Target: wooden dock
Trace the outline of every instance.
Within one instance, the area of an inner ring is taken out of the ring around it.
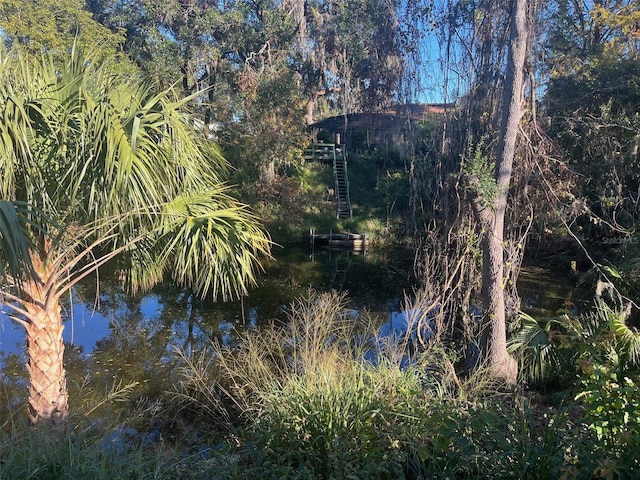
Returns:
[[[314,229],[311,229],[309,233],[309,242],[312,247],[319,246],[327,246],[331,248],[337,248],[348,249],[359,252],[367,250],[369,241],[367,234],[347,233],[338,233],[330,231],[329,233],[316,233]]]

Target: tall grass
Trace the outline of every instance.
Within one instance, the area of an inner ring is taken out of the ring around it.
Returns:
[[[399,370],[388,369],[383,379],[380,369],[372,369],[363,359],[374,330],[367,317],[354,316],[347,310],[343,294],[309,296],[292,305],[288,325],[277,325],[243,337],[238,348],[219,348],[221,382],[224,390],[246,419],[252,440],[256,444],[261,466],[278,463],[278,468],[291,469],[299,473],[328,478],[348,470],[379,475],[383,472],[397,474],[395,457],[399,438],[390,429],[398,404],[406,404],[410,391],[418,391],[417,378]]]
[[[56,480],[60,479],[87,480],[113,480],[117,479],[156,480],[183,480],[199,478],[202,461],[200,457],[186,455],[182,450],[178,452],[165,445],[157,445],[153,448],[146,447],[139,442],[126,443],[120,439],[116,440],[113,432],[108,434],[101,430],[91,431],[70,431],[62,435],[54,435],[37,427],[28,428],[25,424],[25,428],[20,428],[10,433],[0,433],[0,478],[9,480]]]
[[[564,409],[547,406],[543,398],[526,391],[496,383],[482,366],[461,378],[456,372],[456,356],[434,335],[416,345],[410,335],[385,343],[372,362],[366,360],[371,349],[381,345],[377,327],[367,315],[350,310],[344,294],[309,294],[292,305],[287,321],[240,334],[232,347],[213,343],[208,350],[197,353],[181,352],[182,374],[178,386],[150,412],[134,413],[127,423],[118,417],[119,427],[80,423],[63,438],[51,438],[34,429],[16,428],[0,435],[0,478],[190,479],[272,479],[413,479],[590,478],[627,464],[625,458],[592,458],[598,443],[585,420],[601,423],[609,418],[586,415],[581,409],[597,402],[585,400],[583,406],[569,402]],[[143,419],[163,415],[185,430],[182,435],[163,430],[153,441],[145,442]],[[406,306],[407,310],[424,311],[424,296],[416,295],[416,304]],[[638,405],[632,391],[627,390],[629,404]],[[403,361],[408,347],[413,348],[410,362]],[[627,424],[620,424],[619,435],[625,435]],[[633,438],[622,442],[632,451]],[[176,434],[174,439],[164,438],[164,433]]]
[[[227,451],[227,457],[235,459],[224,467],[218,462],[216,471],[219,478],[346,478],[544,478],[558,476],[565,461],[565,450],[569,428],[565,416],[553,412],[533,411],[532,404],[521,392],[493,382],[488,369],[480,368],[462,380],[454,368],[456,357],[438,342],[424,344],[413,355],[411,365],[401,362],[402,352],[408,345],[408,337],[386,345],[374,364],[367,362],[365,353],[376,345],[377,328],[366,315],[358,315],[348,309],[345,295],[334,294],[310,294],[291,307],[288,323],[244,333],[235,347],[213,345],[207,372],[196,377],[216,378],[216,388],[206,387],[209,394],[197,396],[202,401],[212,395],[209,406],[218,422],[222,418],[237,419],[233,433],[238,449]]]
[[[162,437],[165,433],[158,426],[167,420],[160,415],[170,415],[171,410],[162,407],[159,402],[139,398],[137,382],[127,384],[116,382],[105,391],[98,391],[88,382],[73,389],[75,393],[73,408],[68,427],[64,432],[51,431],[43,424],[31,426],[24,406],[12,413],[11,417],[0,427],[0,480],[40,479],[44,480],[71,479],[75,480],[92,479],[100,480],[131,479],[184,479],[197,478],[204,467],[202,455],[196,455],[178,441]],[[183,432],[173,432],[178,438]]]

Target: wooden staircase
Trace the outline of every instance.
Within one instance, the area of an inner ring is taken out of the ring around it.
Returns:
[[[346,156],[344,149],[339,145],[322,143],[311,145],[304,153],[304,158],[308,160],[331,161],[333,164],[333,169],[335,188],[334,193],[337,200],[337,218],[352,218],[352,208],[350,198]]]
[[[347,173],[347,166],[346,157],[341,149],[336,149],[336,153],[333,166],[335,185],[335,192],[337,199],[337,218],[352,218],[352,209],[350,201],[349,188],[349,183]]]

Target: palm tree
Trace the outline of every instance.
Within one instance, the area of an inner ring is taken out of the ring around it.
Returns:
[[[49,421],[59,428],[67,423],[68,399],[63,361],[62,316],[59,298],[75,284],[110,260],[131,292],[148,288],[169,276],[177,283],[191,288],[203,296],[226,299],[244,294],[253,282],[262,257],[269,254],[270,241],[248,208],[231,197],[223,181],[227,167],[216,146],[196,132],[188,107],[193,97],[179,100],[170,89],[156,94],[151,86],[113,70],[73,50],[62,65],[46,56],[34,57],[16,49],[0,57],[0,253],[1,293],[15,320],[25,327],[28,341],[29,407],[31,422]]]
[[[537,319],[525,313],[520,314],[517,324],[518,329],[510,340],[508,346],[509,353],[518,355],[520,359],[520,374],[523,379],[540,388],[553,381],[570,381],[576,374],[575,367],[581,363],[586,366],[594,363],[607,366],[613,369],[621,379],[631,371],[637,371],[640,367],[640,334],[634,327],[627,324],[631,305],[619,303],[613,308],[601,297],[596,297],[594,309],[578,317],[563,316]]]
[[[558,317],[535,318],[521,311],[516,323],[516,332],[509,340],[507,349],[510,354],[516,354],[519,359],[519,374],[522,379],[534,387],[544,387],[556,381],[565,379],[573,374],[572,365],[575,360],[575,345],[570,341],[574,339],[570,334],[578,324],[576,320],[566,315]]]

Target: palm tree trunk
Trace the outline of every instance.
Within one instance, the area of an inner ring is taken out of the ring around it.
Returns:
[[[32,281],[23,285],[23,291],[28,301],[23,301],[24,308],[29,314],[28,322],[22,322],[26,329],[27,339],[28,362],[27,367],[30,379],[29,392],[29,417],[33,424],[43,421],[51,423],[57,430],[65,427],[68,415],[68,395],[66,383],[66,374],[63,361],[64,349],[62,334],[64,328],[62,322],[61,307],[57,296],[44,290],[41,284]]]

